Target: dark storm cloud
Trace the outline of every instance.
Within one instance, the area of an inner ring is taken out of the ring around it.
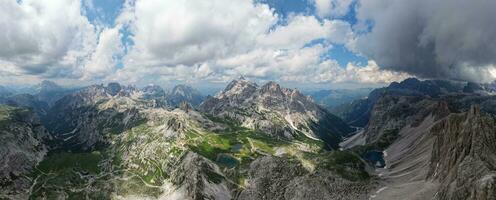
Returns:
[[[371,31],[361,36],[358,40],[358,49],[364,54],[375,60],[383,68],[406,72],[420,77],[431,78],[445,78],[478,81],[489,81],[495,78],[489,71],[494,69],[496,62],[496,1],[492,0],[398,0],[362,0],[357,8],[357,18],[362,25],[367,24],[372,27]]]

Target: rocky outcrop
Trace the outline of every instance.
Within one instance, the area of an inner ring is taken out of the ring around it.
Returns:
[[[209,160],[192,152],[187,152],[184,156],[179,164],[172,170],[170,181],[175,185],[180,187],[176,190],[184,191],[185,195],[191,199],[204,199],[227,200],[233,199],[231,193],[231,189],[235,187],[226,179],[216,164]]]
[[[441,119],[450,113],[450,111],[446,102],[424,97],[408,96],[388,95],[379,99],[375,105],[371,113],[371,117],[369,122],[365,129],[364,135],[366,139],[366,143],[372,143],[376,141],[388,130],[399,130],[408,125],[415,127],[419,125],[427,116],[431,115],[435,116],[435,120]]]
[[[366,182],[354,182],[342,178],[329,171],[320,169],[314,172],[309,172],[298,163],[283,157],[276,157],[266,156],[258,159],[251,163],[249,173],[248,186],[242,191],[237,199],[242,200],[257,200],[261,199],[268,200],[290,200],[313,199],[317,200],[332,199],[342,200],[347,199],[366,199],[368,187]]]
[[[252,129],[256,129],[276,137],[288,139],[293,139],[301,134],[312,139],[319,139],[323,140],[333,147],[336,147],[342,137],[353,131],[349,126],[337,117],[331,114],[323,108],[313,102],[310,97],[302,95],[299,91],[285,88],[274,82],[269,82],[260,87],[256,84],[242,78],[233,81],[220,93],[215,97],[210,97],[201,104],[199,108],[202,111],[215,116],[232,119],[238,122],[243,126]]]
[[[89,151],[99,145],[103,145],[107,142],[104,138],[105,134],[112,133],[119,133],[139,123],[141,119],[138,108],[149,107],[153,107],[156,105],[154,101],[140,101],[132,97],[138,94],[136,88],[121,86],[116,83],[110,83],[108,86],[96,85],[85,88],[78,92],[66,96],[57,102],[50,110],[44,121],[47,127],[53,134],[57,140],[60,147],[69,149]]]
[[[451,199],[455,200],[468,199],[484,200],[489,199],[496,199],[496,123],[495,119],[481,112],[479,107],[474,106],[468,112],[459,114],[453,114],[438,123],[431,129],[431,133],[436,137],[432,154],[429,177],[440,182],[440,187],[436,195],[436,199]]]
[[[46,154],[48,149],[45,143],[51,138],[46,129],[42,126],[37,116],[28,109],[8,106],[0,106],[0,140],[2,143],[0,146],[0,199],[27,199],[29,192],[31,181],[27,176],[33,169],[43,158]]]

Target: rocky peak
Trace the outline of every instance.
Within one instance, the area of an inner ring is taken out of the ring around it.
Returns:
[[[181,84],[176,86],[175,86],[170,93],[169,93],[167,98],[169,103],[173,106],[180,106],[180,105],[183,101],[187,102],[193,106],[197,106],[203,101],[204,97],[199,91],[190,86]]]
[[[121,90],[122,88],[120,84],[115,82],[110,82],[112,83],[108,83],[107,87],[105,88],[107,92],[108,93],[112,96],[114,96],[118,94]]]
[[[228,84],[224,90],[224,92],[226,92],[230,91],[234,89],[235,90],[241,88],[241,89],[247,87],[254,87],[258,88],[258,85],[255,83],[249,81],[244,78],[240,78],[232,81]]]
[[[190,86],[181,84],[180,85],[176,85],[173,89],[172,88],[171,95],[179,95],[187,97],[191,97],[194,93],[198,93],[195,89]]]
[[[179,105],[179,108],[187,113],[191,110],[192,110],[192,107],[188,102],[184,101]]]
[[[54,91],[63,90],[63,88],[54,82],[46,80],[44,80],[39,84],[37,86],[37,90],[40,92],[50,92]]]
[[[166,95],[166,93],[163,88],[157,85],[149,85],[141,89],[142,94],[143,92],[142,97],[145,99],[152,99],[156,98],[165,97]]]
[[[281,86],[275,82],[271,81],[267,83],[260,88],[260,92],[263,94],[268,93],[266,94],[278,96],[283,96],[287,94],[290,90],[285,88],[281,88]]]
[[[216,96],[217,98],[224,99],[224,98],[229,99],[241,100],[245,99],[254,94],[254,92],[258,89],[258,85],[257,84],[244,79],[245,78],[241,79],[234,80],[226,86],[226,88],[220,93]]]

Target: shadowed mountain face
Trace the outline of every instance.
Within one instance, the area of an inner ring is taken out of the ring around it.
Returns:
[[[467,83],[442,80],[427,80],[421,81],[414,78],[409,78],[399,83],[395,82],[391,83],[388,87],[381,88],[373,90],[365,99],[356,100],[350,103],[344,104],[333,109],[332,112],[335,113],[345,121],[354,126],[364,127],[368,122],[373,108],[376,102],[383,96],[389,95],[410,96],[414,96],[436,98],[442,98],[446,96],[452,96],[461,95],[470,96],[469,99],[478,96],[484,96],[485,99],[493,93],[494,84],[485,84]],[[457,100],[454,98],[447,98],[447,101]]]
[[[336,148],[342,137],[353,131],[347,124],[315,103],[307,96],[302,95],[299,91],[285,88],[274,82],[269,82],[262,86],[256,84],[243,79],[232,81],[221,93],[214,97],[210,97],[200,105],[200,110],[215,116],[222,117],[227,117],[235,120],[248,128],[258,129],[275,137],[291,139],[304,135],[311,138],[321,139],[328,143],[332,148]]]
[[[202,101],[203,101],[205,97],[198,91],[190,86],[184,85],[176,85],[172,90],[167,96],[167,100],[171,105],[176,107],[180,105],[183,102],[187,102],[193,106],[195,107],[199,106]]]
[[[10,106],[0,105],[0,136],[2,143],[0,147],[0,197],[8,199],[27,199],[31,184],[29,176],[32,172],[34,168],[43,158],[46,154],[48,150],[47,144],[50,138],[49,134],[45,128],[41,125],[37,116],[32,112],[25,108],[14,107]]]
[[[35,87],[35,91],[36,91],[35,95],[39,101],[44,102],[46,102],[50,107],[53,106],[56,101],[60,99],[64,96],[73,92],[76,89],[72,89],[64,88],[60,86],[53,82],[44,80],[46,81],[43,81]]]

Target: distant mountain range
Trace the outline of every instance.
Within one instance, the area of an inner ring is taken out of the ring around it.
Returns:
[[[321,90],[309,92],[305,93],[312,97],[315,102],[323,106],[330,111],[333,111],[337,107],[355,100],[366,98],[367,96],[374,88],[360,88],[356,89],[341,89],[325,90]]]
[[[322,91],[306,96],[296,90],[285,88],[273,81],[260,85],[240,77],[231,82],[218,95],[205,97],[189,86],[179,85],[169,92],[155,85],[138,88],[117,83],[94,85],[71,91],[47,82],[40,84],[39,92],[32,94],[18,94],[5,90],[0,107],[0,137],[3,143],[0,149],[2,172],[0,176],[0,198],[11,199],[217,199],[221,200],[290,199],[456,199],[494,199],[496,188],[496,99],[492,84],[479,84],[448,81],[410,79],[371,91],[366,98],[357,98],[365,91]],[[343,119],[329,112],[323,105],[333,105],[345,99],[352,101],[333,108]]]
[[[468,102],[473,96],[485,97],[483,96],[491,96],[495,94],[496,82],[489,84],[483,84],[460,82],[441,80],[427,80],[423,81],[413,78],[409,78],[399,83],[395,82],[392,83],[387,87],[375,89],[365,98],[352,101],[352,102],[343,104],[332,109],[332,112],[339,116],[348,123],[354,126],[364,127],[368,123],[370,115],[374,105],[382,96],[389,95],[395,95],[414,96],[436,98],[441,98],[446,96],[461,95],[466,97]],[[463,101],[463,98],[458,100]],[[491,110],[491,107],[486,109]]]

